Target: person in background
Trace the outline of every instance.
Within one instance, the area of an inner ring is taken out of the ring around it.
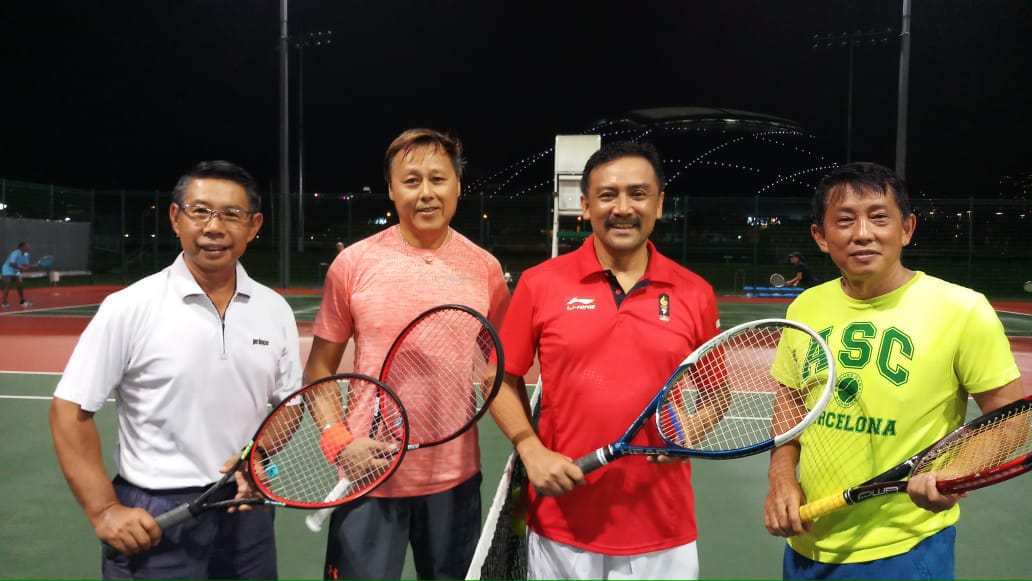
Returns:
[[[335,246],[336,247],[336,251],[338,254],[344,250],[345,246],[343,242],[339,241],[338,241]]]
[[[790,261],[795,267],[795,273],[794,277],[785,283],[789,286],[795,286],[804,289],[812,287],[816,284],[816,279],[808,266],[802,253],[795,251],[789,254]]]
[[[153,517],[194,499],[229,469],[272,406],[302,386],[298,331],[292,310],[282,296],[250,278],[239,260],[264,223],[254,179],[240,167],[225,161],[201,162],[180,178],[173,192],[168,216],[183,250],[170,266],[107,297],[81,336],[54,393],[50,411],[50,425],[59,463],[70,487],[100,539],[125,554],[102,561],[103,578],[205,579],[210,578],[269,579],[278,578],[272,510],[212,511],[163,532]],[[114,457],[117,474],[112,481],[106,472],[94,414],[114,395],[119,433]],[[212,500],[255,495],[247,479],[236,473],[237,491],[218,492]]]
[[[337,255],[327,272],[322,302],[314,324],[312,349],[305,368],[306,382],[337,373],[348,341],[355,340],[354,372],[378,377],[387,351],[404,327],[426,309],[456,302],[480,311],[496,326],[500,325],[510,298],[499,261],[450,226],[460,195],[464,161],[459,140],[432,129],[411,129],[400,134],[388,147],[384,161],[384,177],[400,223],[353,244]],[[446,444],[409,451],[393,476],[370,494],[335,510],[330,519],[324,574],[327,579],[399,579],[410,543],[419,579],[464,579],[479,538],[481,522],[479,435],[476,427]],[[398,392],[402,403],[430,395]]]
[[[578,249],[522,272],[500,334],[505,354],[504,383],[490,411],[504,434],[512,441],[527,470],[530,481],[528,519],[529,579],[696,578],[699,572],[694,494],[691,484],[692,464],[667,457],[628,456],[586,476],[572,460],[618,438],[647,404],[686,355],[719,332],[718,308],[712,287],[699,276],[660,254],[648,239],[663,211],[664,177],[658,153],[650,144],[628,142],[603,145],[586,163],[580,185],[583,219],[591,223],[592,233]],[[532,427],[523,377],[537,356],[542,378],[541,412],[537,431]],[[659,445],[661,438],[654,428],[642,432],[634,445]]]
[[[915,233],[916,223],[904,182],[888,168],[863,161],[838,167],[820,181],[814,195],[811,234],[820,250],[830,256],[842,276],[802,292],[790,305],[786,317],[818,329],[841,364],[838,391],[827,411],[840,422],[818,422],[799,439],[775,449],[771,454],[764,520],[768,533],[789,538],[782,557],[784,579],[952,579],[954,575],[954,547],[961,495],[943,495],[935,488],[935,473],[920,474],[910,479],[906,495],[894,495],[849,506],[809,523],[800,522],[799,505],[816,499],[805,494],[830,474],[842,480],[829,488],[836,492],[863,481],[901,462],[962,424],[970,395],[984,414],[1020,398],[1023,393],[1019,371],[1000,320],[984,295],[907,268],[900,257]],[[849,429],[841,420],[846,416],[866,416],[869,425],[894,426],[875,436]],[[856,454],[826,455],[826,449],[866,450],[867,459]],[[797,353],[808,345],[789,345]]]
[[[15,284],[21,307],[33,306],[31,302],[25,300],[22,277],[22,272],[31,268],[29,253],[30,244],[22,241],[3,263],[2,268],[3,287],[2,308],[9,309],[8,296],[11,285]]]

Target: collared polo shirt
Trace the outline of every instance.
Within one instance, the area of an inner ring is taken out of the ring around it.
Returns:
[[[700,277],[659,254],[652,242],[648,243],[649,263],[644,276],[625,296],[596,259],[593,235],[579,249],[527,270],[521,277],[501,330],[507,373],[523,377],[538,355],[542,377],[542,403],[538,434],[546,447],[574,459],[620,438],[680,363],[694,348],[718,333],[719,321],[713,288]],[[589,484],[557,498],[540,497],[531,491],[530,528],[550,539],[598,553],[617,555],[639,554],[686,544],[696,539],[693,493],[690,484],[691,468],[688,462],[664,465],[649,464],[643,456],[626,457],[586,476]],[[634,440],[634,445],[656,445],[662,442],[652,423]]]
[[[171,266],[107,297],[80,338],[54,394],[93,413],[101,408],[112,393],[115,397],[119,428],[115,459],[119,474],[138,486],[155,489],[203,486],[220,478],[219,468],[242,449],[268,413],[268,405],[278,403],[302,386],[298,331],[292,311],[281,295],[251,279],[239,263],[236,268],[237,288],[223,318],[192,276],[181,254]]]

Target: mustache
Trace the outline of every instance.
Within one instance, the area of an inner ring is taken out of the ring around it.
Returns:
[[[631,226],[636,228],[640,228],[641,224],[640,218],[624,219],[614,219],[610,217],[606,219],[604,226],[607,228],[612,228],[618,226]]]

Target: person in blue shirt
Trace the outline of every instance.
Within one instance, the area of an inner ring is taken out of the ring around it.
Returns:
[[[8,296],[11,284],[14,283],[20,300],[20,306],[25,307],[31,306],[30,302],[25,300],[21,272],[32,267],[29,262],[29,243],[22,241],[3,263],[2,267],[3,289],[2,308],[6,309],[10,307],[8,300]]]

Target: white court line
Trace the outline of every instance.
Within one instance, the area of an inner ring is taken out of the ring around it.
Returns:
[[[0,315],[14,315],[40,313],[51,313],[61,311],[79,309],[89,307],[99,307],[100,303],[91,304],[86,304],[67,306],[19,308],[19,310],[11,309],[4,311]],[[67,317],[76,318],[89,318],[93,316],[89,315],[66,315]]]
[[[0,395],[0,399],[7,399],[30,400],[51,400],[54,398],[51,396],[28,396],[6,395]],[[105,402],[113,402],[116,400],[113,398],[108,398]]]

